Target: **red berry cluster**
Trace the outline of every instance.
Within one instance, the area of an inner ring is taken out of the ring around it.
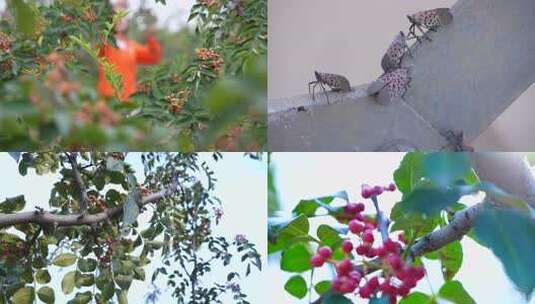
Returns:
[[[359,297],[367,299],[375,295],[388,296],[391,304],[397,303],[397,296],[403,297],[407,296],[412,288],[426,275],[423,267],[409,265],[401,258],[402,248],[402,242],[406,243],[404,237],[401,233],[398,238],[401,242],[393,241],[389,238],[383,241],[380,246],[373,247],[375,241],[374,232],[378,229],[376,222],[363,214],[366,206],[362,203],[348,203],[344,209],[344,217],[349,218],[348,226],[349,230],[359,240],[356,246],[352,240],[346,239],[341,246],[346,258],[338,262],[332,259],[332,249],[328,247],[320,247],[310,261],[314,268],[322,267],[326,262],[335,266],[337,275],[332,282],[332,289],[343,294],[358,292]],[[387,187],[363,185],[362,190],[362,197],[369,198],[380,195],[385,191],[395,191],[395,185],[391,184]],[[350,253],[354,253],[362,258],[351,259]],[[371,276],[377,270],[382,271],[376,275]]]
[[[372,197],[375,196],[381,195],[384,191],[388,191],[392,192],[396,190],[396,186],[392,183],[387,186],[388,187],[380,186],[371,186],[367,184],[363,184],[361,190],[361,194],[363,198],[367,199]]]

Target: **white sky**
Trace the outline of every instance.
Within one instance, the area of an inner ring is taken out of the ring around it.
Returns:
[[[255,161],[244,157],[242,153],[225,153],[222,161],[214,162],[211,157],[211,153],[201,155],[213,170],[218,179],[215,195],[221,199],[225,213],[222,221],[214,233],[233,239],[236,234],[245,234],[250,241],[256,244],[258,250],[263,256],[264,267],[266,263],[264,254],[267,250],[266,243],[266,231],[267,221],[266,198],[267,194],[266,185],[266,162]],[[48,210],[48,200],[53,183],[59,178],[54,174],[42,176],[37,176],[32,169],[26,177],[19,176],[16,164],[7,153],[0,153],[0,167],[2,171],[0,187],[0,200],[24,193],[27,203],[25,210],[33,210],[33,206],[40,206]],[[252,275],[242,282],[242,287],[252,303],[268,303],[265,294],[265,287],[257,283],[263,281],[263,273],[254,270]],[[147,282],[134,281],[128,293],[130,303],[140,303],[149,289],[151,276],[158,263],[154,263],[146,267]],[[66,268],[61,269],[52,265],[50,269],[53,280],[52,286],[55,290],[57,303],[65,302],[73,296],[74,292],[67,297],[63,297],[60,285],[63,274],[71,270]],[[127,162],[134,164],[138,181],[143,181],[143,169],[140,161],[133,161],[140,158],[134,152],[127,156]],[[207,280],[220,279],[226,275],[223,270],[216,267]],[[160,297],[161,303],[173,303],[169,290]],[[140,221],[147,220],[148,216],[145,212],[140,218]],[[245,267],[235,268],[243,273]],[[159,287],[165,288],[165,283],[160,282]]]
[[[360,200],[360,185],[364,183],[386,185],[393,181],[393,172],[398,166],[403,155],[402,153],[274,153],[272,156],[280,198],[284,205],[284,209],[288,214],[300,199],[319,197],[335,193],[345,189],[353,200]],[[515,290],[503,271],[500,263],[489,250],[480,246],[468,238],[464,238],[462,242],[464,253],[463,265],[456,277],[464,286],[477,303],[524,303],[521,296]],[[267,276],[272,284],[270,292],[272,302],[280,304],[293,303],[308,303],[308,298],[300,302],[286,293],[284,289],[284,284],[291,275],[282,272],[279,268],[279,260],[271,257],[267,269]],[[432,288],[436,293],[443,283],[439,263],[429,263],[427,268]],[[400,192],[382,194],[380,201],[383,210],[389,213],[391,208],[400,198]],[[416,289],[430,294],[428,281],[423,279]],[[320,278],[316,275],[315,282],[331,278],[327,272],[326,277]],[[311,232],[315,233],[318,222],[314,222],[311,226]],[[473,202],[476,198],[467,198],[466,203]],[[367,208],[372,207],[367,203]]]

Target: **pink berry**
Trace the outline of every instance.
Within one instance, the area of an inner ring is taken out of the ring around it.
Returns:
[[[353,266],[352,262],[348,259],[344,259],[343,261],[339,262],[336,266],[337,275],[342,276],[346,275],[353,270]]]
[[[373,197],[373,188],[370,186],[366,184],[363,184],[361,188],[361,193],[362,197],[366,199],[371,197],[372,195]]]
[[[364,226],[361,224],[360,224],[358,220],[351,220],[348,224],[349,229],[352,233],[356,234],[360,234],[364,229]]]
[[[345,240],[342,245],[342,248],[345,253],[350,253],[353,249],[353,245],[350,240]]]
[[[356,207],[357,212],[363,212],[365,209],[365,205],[362,203],[358,203],[357,202]]]
[[[374,241],[374,237],[372,233],[370,232],[365,232],[362,236],[362,240],[367,243],[373,243]]]
[[[356,213],[358,214],[355,214],[354,219],[359,221],[363,222],[367,219],[360,213]]]
[[[392,254],[388,256],[387,259],[388,262],[395,271],[398,271],[403,267],[401,258],[398,255]]]
[[[375,186],[373,189],[373,193],[375,196],[380,195],[382,194],[384,190],[383,191],[383,187],[379,186]]]
[[[351,214],[356,214],[358,211],[359,213],[358,208],[359,208],[356,203],[349,203],[345,206],[344,210],[346,213]]]
[[[365,254],[365,256],[369,258],[373,258],[373,257],[377,256],[377,249],[373,248],[370,247],[368,251]]]
[[[318,267],[322,267],[325,262],[324,258],[318,254],[319,255],[315,255],[311,258],[311,262],[310,260],[312,266],[317,268]]]
[[[353,280],[348,277],[345,276],[340,278],[341,280],[341,284],[339,290],[340,292],[345,293],[350,293],[354,291],[356,289],[357,285]]]
[[[373,291],[375,291],[379,286],[379,281],[377,277],[372,277],[372,278],[368,280],[367,286]]]
[[[391,191],[392,192],[396,190],[396,187],[394,183],[390,183],[388,187],[388,191]]]
[[[407,287],[402,285],[403,286],[398,287],[397,292],[401,297],[403,297],[407,296],[410,291],[410,288]]]
[[[330,259],[332,256],[332,249],[327,246],[322,246],[324,247],[320,247],[317,252],[324,260]]]
[[[359,294],[361,298],[369,298],[371,296],[372,292],[368,286],[366,285],[365,285],[359,289]]]
[[[367,254],[370,248],[369,246],[362,244],[364,245],[361,245],[357,246],[356,250],[357,254],[362,256]]]
[[[360,272],[355,270],[350,272],[349,271],[348,277],[352,279],[357,284],[359,283],[362,278],[362,276]]]
[[[384,258],[387,254],[387,252],[385,248],[383,247],[378,247],[377,250],[377,256],[381,258]]]
[[[391,285],[389,281],[386,281],[382,283],[379,288],[381,291],[382,292],[386,294],[393,294],[395,291],[395,287]]]
[[[398,251],[398,246],[400,245],[390,239],[387,239],[384,243],[383,245],[387,251],[393,253],[397,253]]]

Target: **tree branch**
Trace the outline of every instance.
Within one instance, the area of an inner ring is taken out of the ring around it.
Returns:
[[[437,250],[450,243],[457,240],[460,240],[473,226],[475,217],[482,211],[485,203],[479,203],[471,207],[456,213],[452,221],[446,226],[438,230],[434,231],[419,239],[410,249],[409,255],[412,257],[416,257]]]
[[[75,182],[79,191],[79,205],[81,216],[85,214],[87,210],[89,201],[86,188],[80,173],[78,164],[76,160],[76,151],[71,153],[66,153],[68,159],[71,165]]]
[[[0,214],[0,228],[3,228],[18,224],[31,223],[42,225],[72,226],[87,225],[93,225],[122,214],[123,210],[123,206],[121,205],[96,214],[87,214],[81,218],[81,214],[72,214],[62,215],[49,212],[37,212],[33,211],[29,212],[23,212],[11,214]],[[173,193],[176,189],[176,184],[172,184],[170,188],[161,191],[147,196],[143,197],[141,202],[140,207],[150,203],[155,202]]]

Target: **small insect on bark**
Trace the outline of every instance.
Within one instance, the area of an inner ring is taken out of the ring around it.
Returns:
[[[406,91],[409,86],[411,78],[410,77],[408,68],[400,68],[390,72],[386,73],[381,76],[375,81],[371,83],[367,90],[368,94],[373,95],[377,95],[377,99],[379,103],[383,104],[387,104],[393,101],[401,101]]]
[[[448,130],[444,131],[441,131],[440,134],[445,137],[449,144],[442,148],[447,149],[456,152],[474,152],[474,148],[470,146],[465,144],[464,139],[464,133],[463,131],[455,130]]]
[[[409,32],[408,39],[416,39],[421,43],[422,37],[430,41],[432,39],[428,37],[428,33],[423,30],[436,31],[440,27],[445,26],[451,23],[453,19],[453,16],[449,8],[437,8],[431,10],[423,11],[407,16],[411,24],[409,28]],[[420,31],[422,35],[421,37],[416,34],[416,28]]]
[[[311,95],[313,100],[315,100],[315,88],[319,85],[322,90],[327,98],[327,102],[329,103],[329,98],[324,85],[328,86],[333,92],[350,92],[351,90],[350,84],[346,77],[341,75],[326,73],[315,71],[315,76],[316,80],[309,82],[309,95]]]
[[[407,52],[411,56],[410,50],[407,44],[407,38],[401,30],[395,37],[383,57],[381,61],[381,65],[385,73],[393,71],[401,67],[401,63],[402,59]]]

